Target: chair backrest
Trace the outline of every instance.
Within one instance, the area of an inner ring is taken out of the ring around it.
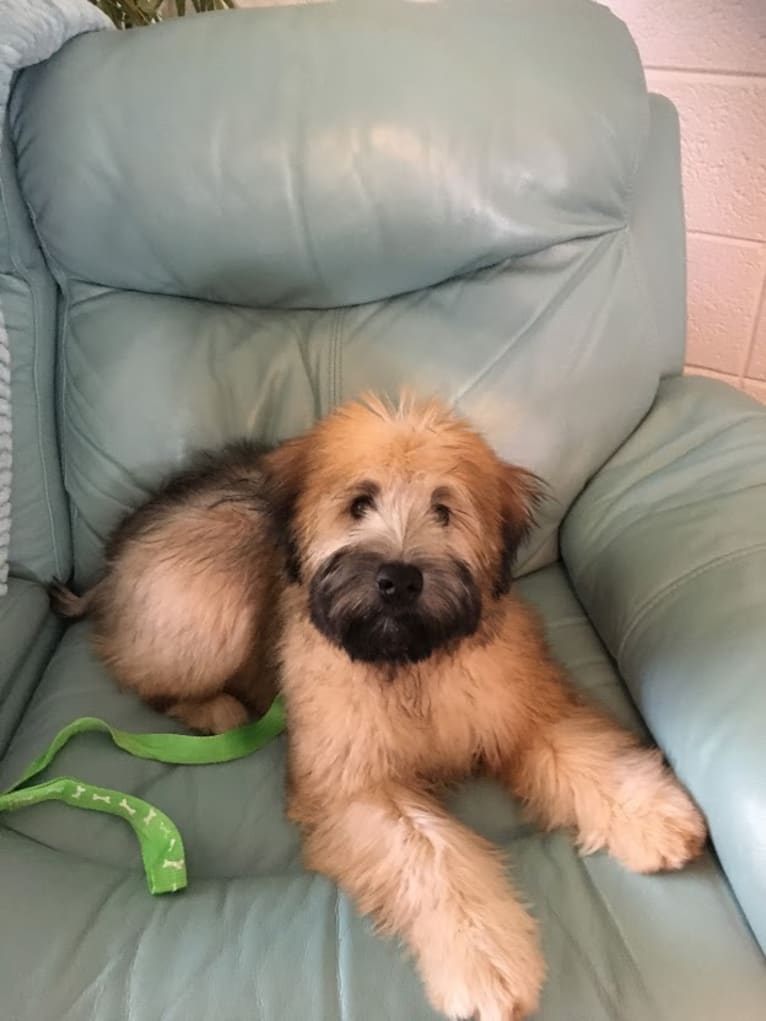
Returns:
[[[683,352],[683,251],[677,130],[672,107],[648,99],[636,50],[623,24],[602,7],[583,0],[474,0],[470,3],[389,3],[333,4],[222,13],[126,33],[102,32],[75,39],[48,62],[23,74],[15,88],[13,126],[19,186],[60,293],[58,382],[60,439],[77,579],[86,583],[99,569],[103,538],[119,516],[142,499],[161,475],[196,449],[245,433],[273,442],[303,430],[336,403],[368,388],[394,393],[404,382],[425,393],[439,392],[475,421],[501,453],[548,478],[554,494],[522,565],[527,570],[555,557],[555,534],[566,509],[590,476],[630,433],[651,406],[661,376],[679,371]]]

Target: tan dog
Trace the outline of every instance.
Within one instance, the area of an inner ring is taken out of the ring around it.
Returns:
[[[250,715],[264,712],[274,691],[274,654],[278,597],[282,561],[271,511],[266,499],[266,480],[258,465],[263,451],[244,441],[215,454],[203,455],[193,467],[173,477],[154,498],[125,519],[107,544],[105,577],[80,598],[58,583],[51,586],[54,608],[64,617],[93,616],[92,640],[96,651],[122,686],[132,689],[153,706],[181,719],[194,729],[216,733],[244,724]]]
[[[531,525],[540,490],[534,475],[501,462],[479,435],[436,403],[389,406],[372,399],[341,408],[302,438],[288,442],[258,462],[246,458],[184,487],[172,511],[165,496],[129,521],[111,551],[106,579],[71,610],[95,609],[97,646],[122,682],[164,700],[189,723],[216,729],[245,715],[226,686],[248,687],[263,636],[279,628],[279,676],[289,718],[289,813],[302,827],[306,864],[336,880],[385,930],[399,934],[411,947],[432,1004],[450,1018],[513,1021],[534,1012],[545,973],[534,923],[512,893],[498,852],[447,814],[438,800],[440,785],[481,770],[505,783],[546,828],[570,827],[583,853],[605,848],[632,870],[646,872],[680,867],[701,850],[706,835],[702,817],[654,751],[578,697],[549,653],[536,615],[509,592],[513,555]],[[280,576],[268,516],[279,525],[288,571]],[[281,617],[275,624],[271,599],[281,591]]]

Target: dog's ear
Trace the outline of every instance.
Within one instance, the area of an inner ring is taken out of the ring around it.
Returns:
[[[519,549],[535,524],[536,515],[545,493],[545,483],[533,473],[516,465],[502,463],[500,470],[501,521],[500,557],[493,594],[498,597],[510,591],[513,566]]]
[[[284,555],[286,572],[290,581],[297,582],[301,580],[300,556],[295,529],[295,514],[297,502],[305,481],[307,463],[305,438],[300,437],[286,441],[263,456],[260,463],[264,477],[267,502],[272,519],[277,539]]]

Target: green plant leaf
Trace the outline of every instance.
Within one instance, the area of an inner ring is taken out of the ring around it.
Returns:
[[[161,11],[163,0],[91,0],[92,3],[106,14],[118,28],[125,29],[156,23],[164,20]],[[236,9],[237,5],[236,0],[190,0],[194,11],[199,12],[227,9]],[[174,0],[175,8],[177,16],[185,16],[187,12],[187,0]]]

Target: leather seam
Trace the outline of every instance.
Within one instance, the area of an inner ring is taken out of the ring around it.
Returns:
[[[463,386],[452,395],[452,404],[455,405],[473,391],[489,373],[505,359],[515,347],[524,340],[533,328],[538,325],[551,310],[551,303],[547,303],[531,320],[526,323],[519,333],[511,337],[495,355]],[[605,238],[611,239],[616,232],[613,231],[594,236],[592,249],[587,253],[564,287],[557,292],[556,299],[558,304],[567,299],[592,269],[592,264],[602,250],[602,244]],[[553,244],[550,248],[558,247]]]
[[[69,287],[66,293],[62,293],[63,301],[63,312],[60,333],[57,339],[57,345],[59,361],[60,393],[60,432],[62,436],[67,423],[68,364],[67,351],[67,332],[69,328],[70,304]],[[67,445],[61,441],[60,448],[62,474],[65,490],[68,494],[69,459]],[[72,518],[72,506],[70,502],[70,518],[72,530],[72,550],[74,563],[74,522]]]
[[[52,551],[57,573],[61,573],[63,563],[57,537],[53,511],[50,494],[49,474],[43,449],[43,441],[41,429],[41,414],[43,406],[40,399],[39,376],[40,359],[39,326],[40,311],[39,306],[39,296],[36,292],[35,288],[31,288],[33,307],[34,326],[33,331],[34,340],[33,357],[33,385],[36,409],[36,434],[38,455],[40,464],[48,523],[50,531]],[[47,409],[55,418],[55,405]],[[55,341],[51,352],[55,360]],[[55,388],[55,361],[54,363],[54,390]],[[53,425],[55,435],[56,431],[55,421]]]
[[[52,409],[54,430],[66,515],[69,526],[69,536],[71,560],[70,571],[74,572],[76,562],[74,536],[74,526],[77,509],[70,500],[67,486],[68,464],[67,450],[63,438],[63,426],[65,421],[67,382],[67,362],[65,356],[65,331],[68,325],[70,304],[69,275],[52,253],[38,227],[35,211],[19,183],[19,194],[29,217],[38,246],[58,297],[57,306],[60,298],[64,309],[60,327],[56,322],[53,350],[54,367],[53,405]],[[61,415],[58,412],[58,390],[60,380]],[[55,557],[60,572],[60,556]]]
[[[332,317],[330,333],[330,350],[328,362],[328,387],[329,411],[338,405],[340,398],[339,388],[340,384],[340,338],[345,309],[337,308],[332,311]]]
[[[8,252],[12,271],[28,287],[32,316],[32,380],[35,403],[35,435],[50,536],[50,547],[57,573],[61,571],[62,559],[55,526],[53,510],[51,503],[47,463],[43,451],[40,416],[41,410],[39,382],[39,325],[40,317],[38,289],[33,285],[29,269],[20,262],[10,241],[12,235],[5,191],[0,185],[0,203],[9,240]],[[18,193],[30,218],[39,251],[46,256],[32,211],[19,185]],[[15,144],[7,131],[5,139],[11,155],[15,156]],[[13,423],[13,389],[11,385],[9,406],[10,410],[11,428]],[[11,515],[10,528],[13,524],[13,477],[11,474]],[[13,459],[14,436],[11,431],[11,458]],[[10,562],[12,552],[9,533],[8,557]],[[9,358],[11,373],[13,368],[9,341]],[[54,421],[54,433],[58,432]],[[45,272],[51,273],[46,265]],[[56,285],[51,276],[54,289]],[[55,414],[55,407],[50,410]]]
[[[331,365],[331,390],[330,394],[331,406],[334,408],[337,404],[337,368],[338,346],[338,322],[340,315],[340,309],[335,309],[333,313],[332,336]]]
[[[585,545],[592,544],[594,534],[599,528],[593,511],[600,511],[603,515],[608,510],[612,510],[617,503],[624,501],[629,494],[633,493],[649,480],[669,472],[675,472],[688,456],[700,450],[713,439],[717,440],[733,429],[751,420],[762,422],[764,413],[761,409],[748,412],[716,429],[678,454],[671,456],[669,460],[658,467],[630,482],[615,495],[612,487],[607,495],[597,497],[598,505],[590,508],[592,519],[588,534],[581,538]],[[724,495],[736,494],[763,485],[766,480],[766,475],[764,481],[733,490],[726,494],[714,494],[714,498]],[[705,497],[691,503],[662,508],[662,510],[685,509],[711,497]],[[614,470],[614,464],[607,462],[597,474],[601,480],[607,473]],[[621,532],[607,540],[607,544],[599,551],[601,556],[623,533]],[[632,440],[633,433],[613,456],[624,453],[625,446]],[[656,403],[636,429],[638,430],[654,411]],[[650,512],[655,514],[657,509],[652,507]],[[587,483],[580,495],[587,489]],[[652,453],[657,452],[654,447]]]
[[[628,229],[635,206],[636,187],[643,156],[646,154],[651,132],[651,108],[645,73],[641,64],[641,58],[635,43],[633,43],[634,55],[640,69],[644,91],[642,110],[640,115],[641,127],[640,135],[636,140],[632,163],[625,189],[625,219],[624,226]]]
[[[662,350],[661,337],[653,311],[653,303],[649,287],[638,259],[633,241],[633,235],[630,222],[625,226],[626,244],[626,253],[640,297],[643,299],[644,311],[644,318],[646,322],[655,347],[658,351]],[[659,378],[655,390],[655,397],[659,386]]]
[[[342,309],[338,324],[337,353],[337,376],[336,380],[337,392],[337,400],[339,404],[344,400],[345,392],[343,374],[344,365],[343,362],[344,351],[343,338],[343,330],[347,309]]]
[[[648,614],[669,596],[681,589],[685,584],[705,574],[709,571],[726,563],[733,562],[755,553],[766,552],[766,542],[761,542],[741,549],[722,554],[705,563],[694,568],[664,586],[642,605],[628,628],[619,645],[615,658],[621,667],[627,645]]]
[[[332,367],[332,363],[334,351],[334,311],[331,315],[328,340],[329,346],[327,364],[324,371],[325,377],[324,389],[325,391],[322,410],[323,416],[331,411],[333,398],[332,389],[333,374]]]
[[[4,521],[7,507],[7,534],[3,542],[5,549],[0,567],[0,596],[10,590],[7,583],[10,579],[11,541],[11,534],[13,510],[13,425],[13,402],[12,379],[13,364],[10,340],[4,316],[0,308],[0,323],[6,335],[8,358],[8,386],[7,393],[9,449],[8,478],[8,499],[0,507]],[[19,276],[14,252],[10,242],[11,236],[10,226],[2,177],[2,167],[0,163],[0,206],[8,239],[8,251],[11,275]]]
[[[668,504],[662,507],[652,506],[637,517],[631,520],[608,538],[598,550],[598,558],[608,557],[614,547],[619,546],[627,531],[633,529],[648,517],[655,521],[667,514],[675,514],[681,511],[687,512],[704,505],[714,507],[720,501],[733,497],[739,497],[748,491],[766,488],[766,480],[732,489],[725,492],[709,494],[684,502]],[[613,511],[615,503],[619,500],[621,504],[625,504],[625,497],[652,476],[644,476],[620,492],[617,498],[611,502],[609,510]],[[593,544],[592,535],[580,539],[579,543],[586,547]],[[587,576],[592,562],[582,570],[581,577]]]
[[[341,896],[340,892],[336,887],[335,896],[334,917],[336,934],[335,953],[336,987],[338,1008],[338,1016],[340,1021],[344,1021],[346,1013],[345,1008],[345,988],[341,958],[341,945],[342,941],[341,928],[341,919],[340,914]]]
[[[599,887],[592,874],[586,857],[582,860],[583,870],[591,895],[601,906],[619,940],[623,947],[625,956],[633,973],[634,979],[654,1011],[653,1021],[658,1021],[664,1015],[658,1008],[658,1003],[643,975],[641,967],[614,910],[606,895]]]

